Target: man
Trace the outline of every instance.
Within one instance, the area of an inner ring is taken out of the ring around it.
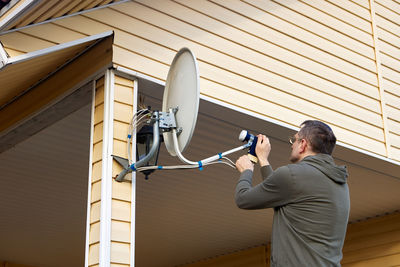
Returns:
[[[290,158],[291,164],[279,168],[273,171],[268,161],[271,148],[268,137],[259,134],[256,151],[261,168],[263,182],[252,188],[253,164],[246,155],[241,157],[236,161],[236,166],[241,174],[236,188],[235,201],[239,208],[248,209],[274,208],[274,213],[271,242],[272,244],[271,267],[310,266],[339,266],[342,258],[342,251],[348,219],[350,206],[348,186],[346,182],[348,174],[345,166],[336,166],[331,156],[336,140],[331,128],[323,122],[308,120],[301,124],[301,129],[290,140],[292,147]]]

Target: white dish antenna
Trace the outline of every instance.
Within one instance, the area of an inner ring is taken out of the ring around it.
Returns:
[[[178,136],[177,137],[178,144],[175,148],[174,142],[173,131],[164,132],[163,135],[165,144],[168,151],[173,157],[185,150],[190,142],[196,125],[199,103],[199,80],[198,65],[194,54],[187,48],[182,48],[176,55],[173,60],[170,68],[168,74],[164,91],[162,107],[162,111],[166,113],[169,112],[174,112]],[[176,148],[180,151],[174,151]]]
[[[163,98],[162,107],[162,111],[141,110],[136,113],[132,121],[128,136],[128,148],[130,147],[131,137],[135,135],[136,122],[143,121],[145,118],[153,127],[153,137],[152,146],[148,153],[142,158],[133,164],[130,159],[126,159],[116,156],[112,156],[124,169],[116,178],[117,181],[123,181],[125,175],[130,172],[135,171],[141,171],[159,169],[169,169],[202,168],[202,166],[214,163],[225,163],[235,168],[234,163],[224,156],[249,147],[255,147],[255,137],[247,133],[241,133],[239,139],[248,143],[236,148],[215,155],[199,161],[189,161],[181,154],[188,146],[192,137],[196,124],[199,105],[199,74],[197,61],[193,53],[187,48],[182,48],[175,56],[172,62],[167,78]],[[157,152],[160,142],[160,131],[162,132],[166,147],[170,155],[175,156],[188,165],[170,166],[145,166]]]

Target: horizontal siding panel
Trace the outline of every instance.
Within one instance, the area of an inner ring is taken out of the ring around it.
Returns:
[[[330,5],[326,2],[320,0],[314,1],[303,1],[302,2],[296,1],[290,2],[292,3],[282,1],[276,2],[284,4],[287,7],[315,21],[344,34],[349,37],[354,38],[359,41],[372,47],[373,45],[373,40],[371,32],[371,24],[370,24],[364,20],[355,19],[354,16],[351,16],[352,20],[348,21],[345,21],[349,19],[348,13],[342,11],[344,10],[339,8],[334,9],[334,6]]]
[[[348,226],[346,238],[343,250],[343,255],[342,266],[398,266],[394,263],[399,263],[400,251],[400,226],[399,222],[400,218],[400,214],[396,212],[390,215],[380,217],[372,218],[366,221],[351,224]]]
[[[286,20],[263,11],[257,8],[237,0],[232,0],[228,2],[217,0],[211,0],[217,4],[235,12],[246,18],[258,23],[266,28],[271,28],[276,30],[295,39],[322,50],[327,53],[345,60],[374,72],[376,71],[376,66],[373,58],[368,58],[348,49],[343,47],[336,43],[328,40],[317,35],[313,32],[302,28]],[[237,23],[240,25],[243,19],[239,19]],[[270,36],[268,35],[260,34],[263,36]]]
[[[392,10],[387,7],[380,1],[375,1],[375,10],[376,14],[377,14],[384,17],[392,22],[399,24],[400,20],[400,15],[399,11],[400,9],[400,5],[397,5],[394,10]],[[386,3],[387,4],[389,1],[386,2]],[[393,11],[397,11],[397,13],[395,12]],[[394,5],[391,6],[394,7]],[[396,32],[399,33],[399,31]],[[399,26],[400,28],[400,25],[398,25]]]
[[[111,242],[111,252],[110,254],[111,262],[115,263],[130,264],[130,244],[115,242]]]
[[[338,6],[340,8],[344,9],[350,13],[357,15],[357,16],[366,20],[369,21],[371,20],[371,15],[369,9],[369,1],[367,0],[356,1],[344,0],[330,0],[326,1],[329,2],[334,5]]]
[[[130,232],[131,230],[131,224],[127,222],[123,222],[112,220],[111,223],[111,239],[112,241],[125,242],[129,243],[131,234]]]
[[[94,123],[95,125],[99,123],[103,122],[104,112],[104,104],[102,103],[97,106],[96,106],[95,110],[94,119]]]
[[[400,134],[400,120],[393,120],[389,118],[388,121],[388,127],[389,131],[393,133]]]
[[[26,53],[12,48],[10,48],[4,47],[5,50],[9,57],[13,57],[18,56]],[[0,38],[1,40],[1,36]]]
[[[304,73],[298,74],[300,73],[295,73],[291,76],[294,78],[300,75],[304,77],[306,74],[306,76],[305,80],[309,80],[312,79],[317,82],[321,80],[321,79],[317,77],[313,77],[313,76],[303,72]],[[201,53],[199,57],[198,49],[200,49],[204,50],[204,47],[201,47],[195,44],[189,46],[192,48],[195,47],[196,54],[200,59],[202,54]],[[208,54],[212,52],[214,54],[207,56],[209,55],[204,55],[209,59],[214,60],[218,54],[212,51],[207,51]],[[370,89],[371,94],[373,94],[375,98],[378,98],[378,92],[376,87],[370,87],[374,89]],[[236,62],[232,62],[234,63],[227,63],[227,67],[232,66],[237,67],[235,66],[239,63]],[[243,72],[246,68],[247,67],[238,67],[238,72]],[[287,66],[286,68],[279,72],[282,72],[286,74],[288,73]],[[221,59],[219,60],[215,60],[215,64],[221,64],[222,60]],[[325,84],[326,87],[331,86],[335,86],[332,83],[328,85]],[[228,57],[223,55],[219,55],[219,57],[229,58]],[[362,90],[362,92],[366,90],[365,86],[362,86],[364,90]],[[325,80],[323,80],[325,81],[320,81],[324,83],[329,82]],[[143,19],[148,16],[146,14]],[[158,34],[154,34],[155,36],[159,36]],[[229,59],[232,60],[234,59]],[[291,68],[294,69],[296,68]],[[297,72],[299,71],[298,69]]]
[[[374,1],[385,7],[389,9],[398,13],[400,13],[399,11],[400,9],[400,3],[393,0],[376,0]]]
[[[13,34],[0,35],[0,40],[5,48],[9,47],[24,53],[30,52],[38,50],[52,46],[56,44],[55,42],[51,42],[43,40],[18,32],[11,33]],[[25,40],[22,43],[21,40]]]
[[[46,23],[44,24],[38,25],[34,27],[30,27],[27,29],[22,29],[21,32],[40,37],[41,38],[45,40],[51,40],[57,44],[64,43],[72,40],[76,40],[84,37],[86,36],[82,34],[51,23]]]
[[[123,104],[125,103],[114,102],[114,120],[119,120],[117,121],[128,123],[131,121],[133,114],[132,106],[131,105]]]
[[[400,84],[397,84],[389,80],[385,79],[385,77],[383,77],[382,82],[384,90],[391,93],[392,94],[398,96],[400,96]]]
[[[126,201],[131,201],[131,187],[132,187],[130,183],[123,183],[117,182],[114,180],[113,179],[112,190],[112,195],[114,199],[116,199]]]
[[[93,244],[99,242],[100,242],[100,222],[97,222],[90,225],[89,241],[89,244]]]
[[[399,34],[400,30],[400,25],[394,23],[390,21],[385,18],[385,14],[382,15],[378,13],[376,13],[376,20],[377,26],[378,26],[386,30],[387,31],[392,33],[398,36],[400,36]]]
[[[96,162],[101,161],[102,157],[102,149],[103,143],[101,142],[94,144],[93,151],[92,162]]]
[[[284,5],[284,1],[279,3],[271,1],[266,1],[246,0],[245,2],[262,8],[265,12],[269,12],[287,20],[301,27],[313,32],[318,32],[319,35],[331,41],[339,44],[351,50],[356,51],[365,56],[372,59],[374,58],[373,44],[373,40],[364,34],[360,35],[357,35],[357,38],[361,38],[361,40],[357,40],[343,34],[338,30],[330,28],[316,21],[312,20],[306,17],[314,17],[318,20],[317,12],[313,12],[309,15],[304,11],[296,9],[301,7],[295,2],[290,2],[290,6],[289,4]],[[329,25],[333,27],[338,27],[338,25]],[[291,11],[292,6],[297,8]],[[302,14],[296,13],[301,11],[305,13]]]
[[[121,221],[130,222],[131,216],[131,211],[130,209],[131,205],[129,202],[112,199],[112,219]]]
[[[297,126],[298,125],[305,120],[310,119],[317,119],[324,120],[324,118],[312,117],[296,112],[275,104],[275,103],[266,101],[256,97],[233,90],[219,84],[213,83],[202,78],[200,84],[204,94],[213,98],[224,101],[226,95],[230,95],[230,103],[234,105],[263,115],[269,117]],[[384,156],[386,152],[385,146],[382,142],[376,141],[369,138],[344,129],[339,126],[334,126],[332,123],[332,127],[338,139],[343,142]],[[265,113],[266,109],[269,113]]]
[[[389,137],[391,145],[392,146],[398,149],[400,149],[400,133],[397,134],[389,133]]]
[[[389,106],[395,107],[399,109],[400,109],[400,92],[399,90],[399,95],[395,95],[391,93],[387,92],[384,93],[384,97],[386,104],[391,105]],[[400,122],[400,117],[399,120]]]
[[[381,49],[380,57],[382,65],[384,65],[395,70],[399,70],[400,72],[400,59],[396,59],[389,55],[385,53],[387,51],[382,52],[382,50]],[[399,58],[400,56],[400,51],[399,53]]]
[[[121,66],[126,67],[135,71],[138,71],[151,77],[162,80],[165,80],[169,69],[169,66],[162,64],[158,64],[153,60],[133,52],[120,47],[114,46],[113,55],[113,60],[117,65]]]
[[[366,9],[369,9],[370,8],[369,1],[370,0],[350,0],[353,2]]]
[[[385,54],[391,57],[396,60],[400,60],[400,46],[398,47],[392,45],[392,43],[382,42],[384,41],[378,41],[379,48],[382,53],[380,54]]]
[[[290,54],[285,50],[275,50],[274,54],[279,54],[279,60],[256,52],[214,35],[207,35],[206,40],[203,36],[207,34],[202,30],[160,13],[156,13],[151,9],[137,7],[130,14],[134,14],[141,17],[141,19],[146,20],[161,27],[168,25],[168,30],[178,33],[195,42],[215,48],[219,52],[209,51],[208,54],[212,53],[216,56],[207,56],[207,59],[213,59],[217,65],[221,65],[222,60],[226,60],[233,61],[234,66],[230,63],[224,67],[228,68],[232,66],[239,67],[242,71],[249,67],[245,64],[251,64],[258,68],[269,69],[275,72],[293,79],[303,78],[302,81],[306,83],[320,78],[318,76],[325,80],[333,81],[358,91],[360,87],[364,93],[373,95],[377,92],[376,83],[376,76],[372,75],[370,80],[371,84],[353,78],[325,67],[312,61],[306,60],[294,54]],[[181,16],[186,20],[201,24],[200,19],[193,21],[195,14],[178,11],[179,6],[170,4],[172,2],[163,2],[162,7],[158,3],[141,1],[154,8]],[[240,58],[239,63],[228,56],[219,55],[219,53],[227,53],[231,55],[237,56],[246,54],[246,58]],[[287,63],[281,62],[281,58],[286,59]],[[272,50],[269,46],[268,49],[264,48],[261,50]],[[200,59],[202,54],[197,54]],[[244,38],[237,38],[243,40]],[[260,43],[265,44],[265,42]]]
[[[346,242],[358,238],[371,236],[377,234],[382,234],[387,232],[400,230],[400,223],[399,225],[400,217],[400,213],[397,212],[386,216],[382,216],[369,219],[361,222],[353,223],[349,224],[347,230],[346,238]]]
[[[400,161],[400,149],[396,148],[393,148],[392,146],[391,151],[391,155],[394,160]]]
[[[97,144],[98,142],[102,141],[103,137],[103,122],[101,122],[99,123],[95,125],[94,124],[93,139],[93,144]]]
[[[396,35],[393,33],[387,30],[379,25],[377,25],[378,38],[383,41],[393,45],[397,47],[400,47],[400,33]]]
[[[100,181],[98,182],[92,183],[91,190],[91,203],[95,202],[100,201],[101,197],[101,183]]]
[[[387,66],[382,65],[382,69],[381,67],[383,77],[396,83],[400,84],[400,68],[399,71],[396,71],[390,68],[385,67]]]
[[[364,248],[361,250],[346,253],[346,258],[341,261],[343,262],[341,262],[343,266],[347,264],[347,263],[363,261],[373,259],[377,259],[375,258],[389,256],[395,254],[400,254],[400,242],[395,242],[393,243],[388,243],[383,245],[372,247]]]
[[[392,107],[388,105],[386,106],[387,116],[387,117],[394,120],[400,121],[400,109]]]
[[[354,114],[358,114],[358,118],[363,118],[366,122],[374,123],[380,127],[382,127],[382,122],[379,115],[371,112],[362,112],[362,108],[356,107],[351,108],[351,104],[345,102],[341,102],[335,99],[314,90],[309,92],[303,91],[307,88],[299,84],[295,86],[296,83],[284,79],[279,79],[281,77],[277,76],[278,80],[275,83],[280,86],[284,85],[283,90],[286,86],[292,90],[293,95],[301,91],[311,99],[319,99],[324,98],[327,100],[324,102],[332,108],[343,106],[351,110],[347,111]],[[220,82],[229,83],[238,83],[242,81],[243,77],[236,76],[230,73],[214,67],[212,65],[204,64],[205,66],[200,62],[200,68],[203,69],[202,76],[214,78],[219,78]],[[362,132],[368,132],[377,139],[383,141],[382,131],[371,126],[366,125],[366,128],[360,124],[358,120],[354,120],[344,124],[353,125],[355,124],[362,128]],[[263,88],[260,84],[253,81],[247,81],[251,84],[245,84],[240,87],[248,88],[252,88],[252,90],[247,92],[254,94],[254,87],[250,86],[256,86],[259,88]],[[139,39],[135,41],[138,45],[137,48],[151,49],[156,45],[148,42],[140,45],[140,41]],[[271,88],[272,92],[271,91],[267,94],[271,99],[274,95],[275,90]],[[280,103],[283,97],[273,99],[274,102]],[[331,118],[340,117],[336,112]],[[259,80],[271,80],[270,76]],[[304,105],[296,105],[303,108],[308,105],[308,103]],[[298,104],[293,96],[293,103]],[[265,94],[262,90],[258,95]],[[147,54],[148,51],[139,51]],[[229,77],[223,79],[224,75]],[[320,113],[320,109],[316,112],[316,113]],[[276,94],[280,94],[278,90]],[[288,81],[290,84],[284,82]],[[280,92],[281,95],[285,93]],[[290,98],[290,95],[286,96]],[[365,114],[361,115],[361,113]]]
[[[371,259],[369,260],[365,260],[357,262],[345,264],[342,265],[342,267],[367,267],[365,266],[372,267],[392,266],[397,266],[400,261],[400,254],[394,254],[396,255],[392,255],[376,258]]]
[[[97,181],[101,180],[102,172],[102,163],[100,160],[92,165],[92,183],[96,182]]]
[[[345,244],[343,248],[343,253],[346,254],[346,260],[348,263],[347,256],[348,253],[365,249],[371,247],[375,247],[389,243],[393,243],[400,242],[400,230],[392,230],[381,233],[375,234],[367,234],[351,240],[346,239]]]
[[[266,73],[265,71],[253,68],[252,73],[259,73],[258,80],[263,81],[265,80],[268,85],[280,87],[282,91],[288,91],[295,95],[300,91],[310,99],[319,99],[321,105],[329,105],[330,108],[335,108],[343,111],[347,110],[348,114],[356,114],[360,115],[360,112],[365,114],[357,117],[364,118],[365,121],[381,127],[382,122],[379,115],[362,109],[346,102],[341,101],[303,85],[287,79],[272,73]],[[152,55],[166,58],[157,58],[156,61],[163,61],[167,62],[167,58],[173,57],[175,51],[167,50],[164,53],[159,51],[163,49],[159,45],[139,38],[134,36],[130,36],[126,34],[117,32],[116,42],[127,47],[131,43],[138,44],[134,47],[137,53],[147,55]],[[357,94],[350,90],[340,90],[340,88],[327,86],[324,90],[333,95],[338,95],[346,99],[358,99],[358,105],[374,110],[376,112],[380,112],[380,107],[379,102],[367,97]],[[228,73],[209,64],[204,64],[204,67],[200,66],[202,76],[208,77],[212,79],[217,78],[216,72]],[[244,77],[234,76],[238,79]],[[225,80],[229,82],[231,78]],[[209,76],[213,74],[213,78]],[[221,80],[220,80],[220,82],[226,82]],[[255,83],[253,81],[248,82]]]
[[[321,0],[308,1],[300,0],[304,3],[312,6],[322,12],[327,13],[331,16],[348,24],[347,27],[354,31],[350,26],[358,28],[363,31],[369,34],[369,39],[372,38],[372,28],[370,19],[371,17],[368,12],[363,12],[364,17],[357,16],[350,11],[344,8],[344,6],[338,6],[338,3],[333,4],[328,2],[329,1]],[[350,1],[342,1],[342,5],[349,5]],[[320,19],[324,21],[324,17]],[[352,5],[353,8],[356,5]],[[364,11],[366,9],[361,9]]]
[[[344,60],[321,50],[322,46],[315,47],[297,39],[298,35],[295,38],[270,27],[270,25],[266,26],[232,12],[227,9],[209,2],[203,1],[190,1],[178,0],[181,4],[207,15],[206,19],[211,21],[208,23],[204,23],[203,27],[217,34],[241,43],[262,53],[266,52],[273,56],[279,55],[279,60],[284,59],[282,52],[288,54],[287,58],[289,63],[295,63],[291,54],[287,50],[302,56],[299,60],[302,61],[302,57],[312,60],[339,71],[355,77],[362,77],[365,81],[377,85],[377,80],[375,72],[376,68],[375,65],[371,64],[369,71],[365,70],[366,65],[361,68],[353,63]],[[213,25],[213,20],[220,21],[240,30],[224,27],[218,24]],[[278,47],[272,48],[265,47],[267,42],[273,44]],[[286,48],[275,52],[279,47]],[[199,19],[196,19],[196,25],[199,25]],[[323,72],[323,69],[317,71]]]
[[[113,128],[114,138],[122,141],[126,141],[127,139],[129,127],[129,123],[114,121],[113,126]]]
[[[89,246],[88,260],[88,264],[89,266],[100,263],[99,262],[99,257],[100,247],[99,243],[97,243]]]
[[[115,139],[113,141],[113,155],[119,156],[125,158],[127,158],[127,145],[126,141],[122,141]]]
[[[90,215],[90,223],[92,223],[96,222],[100,220],[100,209],[101,207],[100,202],[96,202],[91,204]]]
[[[268,97],[267,101],[278,103],[283,106],[290,107],[298,112],[302,112],[309,115],[322,113],[326,116],[326,120],[346,126],[357,128],[362,132],[367,132],[377,140],[383,141],[382,128],[382,120],[380,114],[374,113],[329,95],[324,92],[317,91],[292,81],[283,79],[279,76],[265,75],[266,84],[251,80],[247,80],[242,77],[215,67],[205,63],[199,62],[200,69],[204,70],[201,76],[214,81],[225,85],[236,90],[262,98]],[[298,96],[300,91],[305,96],[303,100]],[[318,103],[312,103],[314,99],[318,99]],[[349,118],[356,113],[357,117]],[[343,112],[342,114],[337,112]]]

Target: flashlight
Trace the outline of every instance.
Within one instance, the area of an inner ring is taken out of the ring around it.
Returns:
[[[257,136],[251,134],[246,130],[242,130],[239,136],[239,140],[243,142],[247,141],[248,142],[250,143],[250,147],[248,151],[248,156],[251,161],[256,164],[258,161],[258,159],[255,150],[257,143],[258,139]]]

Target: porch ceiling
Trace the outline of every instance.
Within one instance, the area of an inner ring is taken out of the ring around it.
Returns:
[[[39,266],[83,266],[84,253],[89,142],[90,110],[86,106],[0,155],[0,213],[5,220],[0,220],[0,259]],[[270,235],[272,220],[272,210],[246,211],[238,209],[234,204],[233,193],[237,179],[237,172],[224,165],[212,165],[200,170],[155,171],[146,181],[141,173],[137,176],[136,243],[136,267],[174,266],[267,243]],[[196,130],[185,156],[192,160],[198,160],[240,145],[237,137],[241,129],[248,129],[255,133],[261,132],[271,136],[272,148],[271,164],[276,167],[287,163],[290,147],[286,141],[293,130],[202,100]],[[398,191],[400,184],[400,166],[339,146],[334,153],[338,164],[347,164],[350,174],[349,184],[351,195],[351,222],[397,210],[400,199]],[[140,79],[139,89],[145,96],[145,103],[151,105],[154,109],[159,107],[162,87]],[[176,158],[171,158],[163,146],[159,163],[164,165],[177,163]],[[241,154],[240,152],[229,157],[234,160]],[[261,181],[258,175],[256,181]]]

